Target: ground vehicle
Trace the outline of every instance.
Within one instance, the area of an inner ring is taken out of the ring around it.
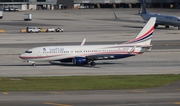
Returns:
[[[5,8],[2,10],[6,11],[9,11],[9,8]]]
[[[32,14],[24,14],[24,21],[32,21]]]
[[[58,27],[56,30],[56,32],[64,32],[64,30],[63,29]]]
[[[36,27],[27,27],[26,30],[28,33],[34,33],[32,32],[36,33],[39,33],[40,32],[40,28]]]
[[[0,19],[4,18],[3,17],[3,11],[0,11]]]
[[[19,8],[14,8],[14,11],[19,11]]]
[[[9,7],[9,11],[14,11],[14,8],[13,7]]]
[[[45,31],[48,32],[55,32],[55,29],[53,28],[49,28]]]

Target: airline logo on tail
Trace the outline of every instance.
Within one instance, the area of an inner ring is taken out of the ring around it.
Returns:
[[[154,26],[156,19],[154,16],[153,19],[152,17],[140,32],[135,39],[129,41],[124,44],[133,44],[131,43],[135,44],[133,43],[139,44],[139,43],[143,44],[150,45],[150,41],[153,34],[154,28]],[[149,41],[148,43],[146,42]]]
[[[154,29],[154,25],[150,30],[143,35],[139,37],[127,42],[126,44],[131,43],[138,43],[143,42],[149,40],[152,36]]]

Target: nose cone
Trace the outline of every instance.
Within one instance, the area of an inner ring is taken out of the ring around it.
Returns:
[[[20,53],[19,58],[24,59],[24,55],[25,57],[24,53],[22,54],[21,55]]]

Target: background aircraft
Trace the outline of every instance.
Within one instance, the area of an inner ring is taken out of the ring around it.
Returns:
[[[90,63],[91,66],[95,66],[97,64],[93,61],[99,60],[118,59],[134,56],[138,54],[141,54],[151,49],[152,45],[149,43],[151,43],[151,39],[154,29],[156,18],[150,18],[150,19],[137,36],[133,39],[129,41],[119,45],[118,44],[112,45],[84,45],[85,41],[85,38],[83,41],[81,44],[82,45],[72,46],[52,46],[36,47],[28,50],[24,53],[19,56],[20,58],[25,60],[28,62],[32,63],[32,65],[35,65],[35,62],[38,61],[54,61],[67,62],[71,62],[76,65],[86,65]]]
[[[138,22],[145,23],[148,21],[138,20],[133,20],[121,18],[118,18],[115,12],[113,12],[115,19],[115,20],[119,21],[128,22],[138,23],[136,22],[140,23]],[[138,13],[138,15],[139,15],[139,14]]]
[[[146,9],[144,0],[140,0],[141,5],[141,9],[139,13],[139,14],[143,19],[145,21],[137,20],[133,20],[118,18],[116,14],[114,13],[116,12],[113,12],[115,19],[115,20],[127,22],[139,22],[144,23],[148,21],[151,17],[156,17],[155,29],[156,27],[157,29],[158,25],[162,25],[166,27],[164,28],[169,28],[169,26],[179,27],[178,28],[180,31],[180,17],[171,15],[164,15],[157,13],[149,13]]]
[[[152,17],[156,17],[156,21],[155,28],[159,26],[157,25],[165,25],[165,28],[169,28],[169,26],[173,26],[178,27],[179,31],[180,29],[180,17],[171,15],[162,15],[158,13],[149,13],[146,9],[145,5],[144,0],[140,0],[141,6],[141,13],[140,14],[143,19],[147,21]]]

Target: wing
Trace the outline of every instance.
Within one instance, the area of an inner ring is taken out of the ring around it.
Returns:
[[[100,60],[113,59],[119,59],[128,57],[132,56],[136,56],[135,55],[130,53],[127,53],[123,54],[106,54],[94,55],[86,56],[89,61],[94,60]]]
[[[137,23],[141,22],[139,23],[146,23],[148,21],[140,20],[132,20],[128,19],[118,18],[115,12],[113,12],[115,19],[115,21],[130,22]]]

